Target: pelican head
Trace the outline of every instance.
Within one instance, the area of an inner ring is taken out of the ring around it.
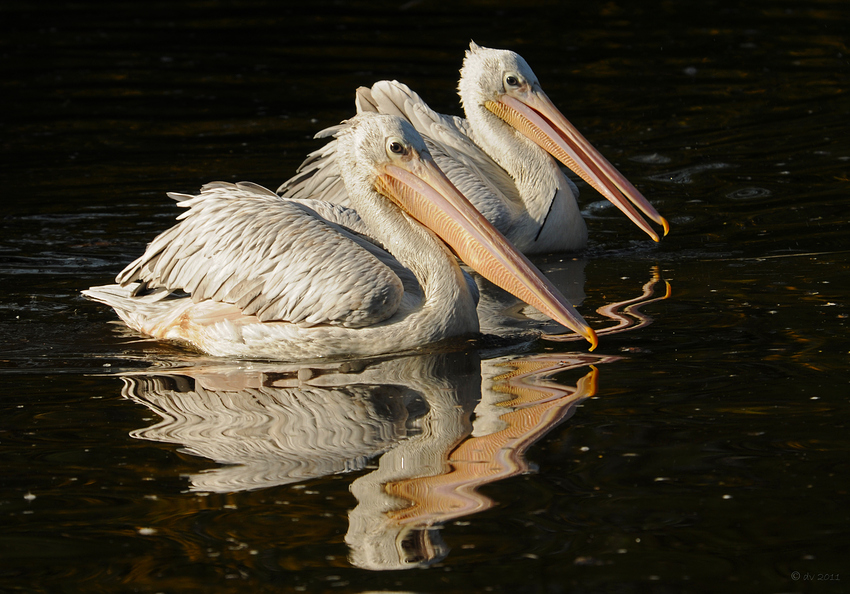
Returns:
[[[497,120],[509,126],[539,146],[578,175],[627,215],[631,220],[657,242],[660,237],[636,209],[663,227],[665,236],[669,230],[669,224],[629,181],[590,144],[555,106],[542,89],[537,78],[525,60],[515,52],[481,47],[473,42],[466,54],[461,72],[459,91],[464,109],[469,117],[471,110],[482,107],[496,116]]]
[[[359,114],[347,122],[336,135],[339,140],[340,164],[350,197],[357,202],[357,210],[374,221],[372,227],[379,227],[389,218],[405,221],[411,218],[432,232],[453,250],[458,257],[490,281],[536,308],[556,321],[584,336],[595,349],[597,336],[575,309],[544,275],[477,211],[437,166],[420,135],[409,122],[400,117],[367,112]],[[398,219],[399,210],[407,216]],[[387,246],[393,252],[390,240]]]

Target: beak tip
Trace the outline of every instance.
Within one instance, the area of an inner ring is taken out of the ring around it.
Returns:
[[[588,328],[588,332],[585,338],[589,341],[591,345],[588,350],[592,352],[597,348],[598,344],[598,337],[596,333],[592,329]]]
[[[669,233],[670,227],[669,223],[666,218],[662,217],[661,218],[661,223],[663,227],[664,232],[663,235],[665,236]]]

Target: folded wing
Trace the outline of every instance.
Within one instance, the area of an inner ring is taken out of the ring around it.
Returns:
[[[356,215],[332,205],[287,200],[260,186],[249,183],[234,184],[218,182],[205,185],[198,196],[169,194],[188,210],[178,218],[180,222],[154,239],[143,255],[122,271],[115,280],[123,286],[140,281],[138,293],[148,289],[162,289],[187,292],[196,303],[207,300],[237,305],[244,315],[256,316],[260,321],[284,321],[303,325],[330,324],[351,327],[369,326],[389,318],[398,308],[404,293],[402,282],[393,268],[401,268],[386,252],[343,225],[348,221],[356,228]],[[317,209],[334,214],[339,225],[317,214]]]

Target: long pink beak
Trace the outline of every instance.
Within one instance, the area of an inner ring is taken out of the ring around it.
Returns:
[[[485,218],[448,179],[429,156],[419,155],[402,166],[387,165],[383,174],[378,176],[376,185],[380,193],[392,200],[411,216],[430,229],[449,245],[462,260],[490,281],[516,296],[559,323],[582,335],[591,344],[590,351],[596,347],[598,340],[594,331],[554,285]]]
[[[519,131],[577,174],[624,213],[656,242],[660,241],[659,236],[637,209],[662,227],[665,235],[669,232],[669,224],[634,186],[600,153],[595,149],[555,106],[544,92],[538,89],[528,93],[522,101],[506,94],[497,101],[489,101],[484,104],[489,110]]]

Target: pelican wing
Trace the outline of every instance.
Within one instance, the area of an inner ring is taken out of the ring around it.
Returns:
[[[336,205],[321,204],[317,201],[289,201],[255,184],[218,182],[205,185],[198,196],[170,194],[180,205],[190,209],[178,217],[179,223],[153,240],[143,255],[118,275],[117,282],[124,286],[139,280],[142,288],[186,291],[195,302],[207,300],[234,304],[246,315],[256,316],[260,321],[284,321],[306,325],[327,324],[360,327],[377,323],[388,318],[398,309],[404,290],[400,277],[390,266],[391,257],[374,244],[342,226],[319,216],[317,210],[355,227],[360,218]]]
[[[344,228],[348,231],[367,238],[372,242],[376,241],[370,237],[371,233],[357,212],[353,209],[340,204],[318,199],[294,199],[289,201],[302,205],[326,221],[335,224]]]

